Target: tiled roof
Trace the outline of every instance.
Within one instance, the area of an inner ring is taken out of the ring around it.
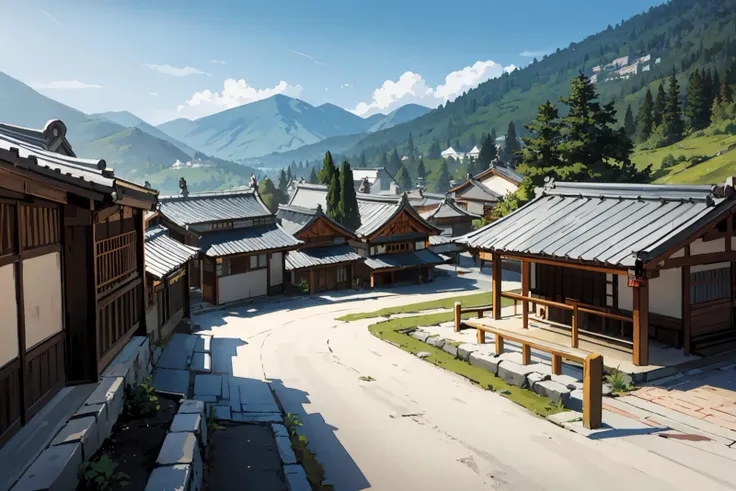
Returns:
[[[444,263],[444,260],[436,254],[426,249],[407,253],[400,253],[384,254],[366,258],[365,263],[369,268],[374,270],[402,268],[410,268],[420,266],[426,266],[440,264]]]
[[[295,235],[309,226],[316,218],[322,218],[343,232],[348,236],[355,238],[355,233],[338,223],[323,212],[321,206],[318,206],[317,209],[311,209],[287,205],[280,205],[277,214],[283,228],[290,234]]]
[[[190,259],[194,257],[199,253],[199,249],[185,245],[169,237],[167,228],[160,226],[154,226],[145,231],[145,271],[159,280],[183,265]]]
[[[492,190],[476,179],[470,179],[450,190],[456,197],[461,197],[465,199],[471,197],[477,199],[483,199],[489,201],[497,201],[503,197],[500,194]],[[472,187],[471,195],[467,195],[468,191],[461,194],[458,193],[469,187]]]
[[[421,214],[424,219],[427,220],[446,218],[456,218],[461,217],[472,219],[480,218],[480,215],[469,212],[455,203],[451,198],[447,198],[434,209],[430,211]]]
[[[351,246],[346,244],[340,245],[307,248],[299,251],[291,251],[287,254],[286,261],[286,270],[294,270],[318,266],[331,265],[350,262],[360,261],[364,258],[353,251]]]
[[[168,218],[180,226],[226,220],[235,220],[271,216],[272,214],[261,199],[256,190],[249,189],[244,191],[229,192],[192,193],[187,196],[166,196],[160,197],[160,211]]]
[[[521,183],[523,179],[523,176],[515,170],[503,164],[497,163],[491,163],[488,169],[485,170],[474,177],[475,180],[481,181],[487,177],[494,174],[500,175],[517,184],[517,185]]]
[[[198,245],[205,252],[207,256],[214,257],[274,250],[295,249],[303,243],[285,231],[281,226],[273,224],[264,226],[248,227],[204,233],[199,240]]]
[[[471,247],[492,251],[525,254],[591,262],[627,267],[635,266],[637,261],[646,262],[658,256],[687,239],[697,230],[711,222],[736,204],[733,187],[726,185],[714,187],[700,186],[574,183],[556,183],[552,181],[539,191],[536,198],[514,212],[482,228],[457,239]]]
[[[49,121],[44,130],[31,129],[0,123],[0,150],[10,151],[10,155],[0,154],[0,158],[18,167],[75,187],[111,196],[116,201],[128,196],[140,201],[149,201],[152,207],[158,192],[116,177],[112,169],[108,169],[105,161],[85,159],[76,157],[65,139],[66,127],[60,120]]]

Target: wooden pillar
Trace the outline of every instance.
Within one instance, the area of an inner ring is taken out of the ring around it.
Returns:
[[[648,280],[643,280],[642,284],[637,287],[633,287],[633,363],[638,366],[645,366],[649,364],[649,322],[648,318],[649,308]]]
[[[373,288],[375,287],[375,281],[374,272],[371,272],[370,275],[370,287]]]
[[[572,323],[571,330],[571,345],[574,349],[579,347],[579,322],[580,318],[579,314],[578,305],[576,302],[573,305]]]
[[[94,202],[90,200],[89,223],[87,230],[87,297],[88,295],[87,304],[88,308],[87,317],[87,331],[89,342],[85,344],[89,349],[94,350],[94,370],[92,375],[96,380],[99,375],[100,371],[99,363],[101,356],[99,339],[100,333],[100,323],[98,319],[98,311],[97,288],[98,277],[96,235],[96,221],[94,213]]]
[[[551,367],[552,373],[556,375],[561,375],[562,373],[562,357],[558,354],[552,354]]]
[[[502,281],[502,273],[501,256],[496,253],[492,253],[492,280],[493,312],[494,319],[497,320],[501,319],[501,303]]]
[[[191,280],[191,261],[187,261],[185,266],[186,270],[186,278],[185,303],[185,309],[184,314],[188,319],[191,315],[191,300],[190,296]],[[146,287],[146,298],[148,298],[147,291]]]
[[[529,296],[531,268],[529,261],[522,261],[522,294],[525,298]],[[528,329],[529,307],[528,301],[524,300],[522,303],[522,320],[524,329]]]
[[[523,365],[527,365],[531,363],[532,361],[532,348],[527,344],[522,344],[521,347],[521,364]]]
[[[690,266],[683,266],[681,270],[682,274],[681,289],[682,287],[682,304],[681,315],[683,326],[683,354],[687,356],[691,354],[691,340],[692,336],[691,321],[691,314],[690,310],[691,302]],[[687,245],[686,250],[686,256],[689,248]]]
[[[583,382],[584,386],[583,403],[583,423],[586,428],[591,429],[595,429],[600,427],[602,423],[602,389],[603,367],[603,357],[598,354],[591,354],[586,357],[584,364],[584,377]]]
[[[461,316],[461,303],[459,302],[455,302],[454,305],[454,331],[456,332],[460,332]]]
[[[500,335],[496,334],[495,341],[495,351],[496,355],[501,355],[504,351],[504,340]]]
[[[315,290],[315,270],[310,268],[309,273],[309,293],[310,295],[314,294]]]
[[[395,279],[395,270],[392,270],[391,273],[391,280],[392,286],[394,285],[396,280]]]
[[[30,384],[30,375],[27,369],[26,353],[25,318],[23,279],[23,255],[22,255],[24,243],[22,239],[22,235],[26,226],[22,211],[21,203],[16,200],[15,205],[16,210],[14,235],[16,240],[15,243],[17,254],[17,260],[15,268],[15,289],[17,312],[18,353],[20,366],[19,373],[20,396],[17,401],[19,406],[18,409],[23,426],[27,423],[27,401],[29,400]]]
[[[141,208],[140,210],[134,210],[134,215],[136,235],[136,247],[139,258],[138,263],[138,274],[141,279],[142,283],[141,293],[138,298],[139,324],[138,334],[147,336],[146,315],[146,302],[145,300],[147,295],[146,288],[145,257],[145,239],[144,216],[144,212]],[[121,217],[123,212],[121,207]],[[126,330],[130,327],[126,325]],[[122,220],[121,222],[121,230],[122,228]]]

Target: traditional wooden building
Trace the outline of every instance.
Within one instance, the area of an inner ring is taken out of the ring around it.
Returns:
[[[469,212],[483,216],[488,219],[492,218],[492,212],[499,200],[508,194],[516,191],[523,178],[519,173],[499,162],[494,162],[484,171],[474,176],[468,175],[465,181],[449,191],[457,203],[465,208]]]
[[[282,229],[275,216],[262,201],[256,188],[233,192],[196,193],[189,194],[184,180],[181,195],[160,198],[161,223],[169,229],[169,235],[182,243],[200,248],[204,255],[202,259],[193,260],[192,276],[199,275],[199,280],[191,283],[201,285],[202,298],[206,302],[217,305],[245,299],[280,294],[284,291],[285,252],[299,249],[302,243]]]
[[[289,233],[304,243],[299,251],[291,251],[286,254],[286,271],[291,283],[296,286],[304,282],[309,285],[309,294],[323,291],[345,289],[351,287],[355,274],[355,268],[358,263],[362,263],[363,258],[354,251],[348,242],[357,240],[355,233],[344,227],[327,216],[319,205],[316,210],[280,204],[277,215],[283,228]]]
[[[199,258],[200,250],[184,244],[171,238],[168,229],[156,223],[156,217],[149,224],[145,233],[145,262],[147,281],[146,290],[148,298],[146,314],[148,330],[154,340],[168,338],[182,319],[191,315],[190,295],[191,278],[190,271],[190,264]]]
[[[724,184],[716,186],[694,186],[560,183],[550,180],[532,201],[513,213],[459,239],[493,261],[493,303],[499,306],[502,296],[536,307],[531,313],[549,324],[548,329],[569,333],[574,347],[583,339],[628,350],[634,365],[662,364],[662,360],[650,360],[650,342],[681,348],[685,354],[709,354],[717,350],[734,347],[736,328],[734,324],[734,266],[736,259],[734,232],[734,212],[736,204],[735,182],[731,179]],[[504,258],[522,261],[522,295],[501,292],[501,263]],[[528,308],[522,308],[523,327],[528,328]]]
[[[428,250],[430,236],[438,234],[440,230],[423,219],[410,204],[406,194],[399,197],[368,195],[358,193],[358,201],[361,225],[355,232],[357,240],[349,241],[356,253],[365,259],[363,263],[357,265],[355,269],[357,276],[362,283],[371,287],[399,282],[427,282],[433,280],[433,267],[444,262],[443,258]],[[326,208],[327,187],[317,185],[300,185],[292,197],[289,205],[315,209],[319,206]]]
[[[24,424],[67,383],[96,381],[102,371],[136,331],[145,333],[145,316],[143,230],[143,212],[154,209],[157,193],[116,177],[103,160],[78,159],[65,137],[67,127],[60,121],[50,121],[42,131],[0,124],[0,336],[3,340],[0,354],[0,444]]]
[[[458,237],[472,231],[472,222],[482,217],[465,209],[465,208],[458,206],[450,196],[446,196],[441,203],[429,211],[422,212],[421,215],[427,222],[435,226],[441,230],[440,235],[451,237]]]

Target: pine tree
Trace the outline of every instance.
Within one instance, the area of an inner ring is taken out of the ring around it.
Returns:
[[[427,175],[425,166],[423,160],[423,158],[420,158],[419,163],[417,169],[417,177],[421,179],[426,179],[426,175]]]
[[[280,192],[269,178],[265,178],[258,183],[258,192],[265,205],[268,207],[271,212],[275,214],[278,210],[278,204],[284,201]]]
[[[515,122],[510,120],[505,138],[504,147],[502,151],[502,160],[507,163],[514,165],[518,158],[516,153],[521,149],[519,141],[517,137]]]
[[[311,170],[308,181],[310,185],[311,184],[317,184],[319,183],[317,175],[313,166],[311,169]]]
[[[654,122],[653,119],[653,114],[654,105],[651,91],[648,89],[645,95],[644,100],[638,111],[637,118],[637,133],[638,141],[643,142],[649,138],[652,132]]]
[[[490,133],[491,139],[494,142],[496,142],[497,138],[497,134],[495,128],[492,128]]]
[[[534,188],[543,185],[545,177],[550,175],[558,179],[565,178],[571,173],[570,169],[566,168],[560,157],[560,148],[561,138],[559,116],[557,108],[548,100],[540,106],[536,119],[525,126],[530,135],[522,139],[525,145],[521,153],[518,169],[524,176],[518,195],[523,200],[531,199],[534,195]]]
[[[707,97],[710,91],[709,85],[705,80],[700,70],[694,70],[690,77],[687,93],[685,112],[685,116],[689,119],[690,127],[695,131],[703,129],[709,125],[710,119],[710,107],[712,99]]]
[[[412,186],[411,178],[407,170],[401,163],[399,169],[395,177],[401,191],[407,191],[411,190]]]
[[[343,222],[344,218],[340,204],[341,196],[341,184],[339,171],[336,169],[331,178],[326,199],[327,209],[327,215],[331,218],[339,223]]]
[[[629,106],[628,104],[624,119],[624,130],[626,134],[629,138],[632,138],[636,132],[636,126],[630,104]]]
[[[428,157],[433,159],[437,159],[441,157],[441,153],[442,151],[439,142],[436,137],[434,137],[430,146],[428,154]]]
[[[670,78],[665,107],[665,110],[662,116],[663,133],[666,139],[667,144],[671,144],[682,139],[684,128],[684,122],[682,119],[679,97],[679,86],[674,68]]]
[[[491,162],[497,158],[497,148],[495,142],[492,138],[491,134],[487,134],[483,141],[477,163],[481,171],[484,170],[490,166]]]
[[[333,159],[331,153],[327,151],[324,158],[322,168],[317,175],[319,182],[324,185],[330,185],[332,180],[333,175],[338,171],[334,164]]]
[[[381,167],[387,170],[388,170],[389,165],[387,155],[384,153],[382,153],[381,156]]]
[[[411,133],[409,133],[407,148],[408,150],[408,155],[410,159],[414,159],[413,158],[415,154],[415,149],[414,144],[413,137]]]
[[[720,101],[723,103],[730,104],[732,101],[732,95],[730,87],[726,81],[721,83],[720,92]]]
[[[362,150],[360,155],[359,166],[361,168],[366,168],[367,166],[367,161],[366,157],[365,150]]]
[[[398,172],[402,164],[397,150],[395,147],[392,151],[388,162],[388,166],[387,170],[393,177]]]
[[[280,173],[278,184],[278,188],[280,192],[286,194],[288,187],[289,181],[286,173],[283,168]]]
[[[360,227],[361,223],[356,193],[354,183],[353,173],[350,164],[344,160],[340,171],[341,181],[341,189],[342,193],[340,199],[339,208],[339,215],[342,220],[341,224],[352,230],[356,230]]]
[[[659,86],[653,112],[653,128],[658,126],[662,124],[662,118],[665,111],[666,101],[667,99],[664,87],[664,83],[661,83]]]
[[[442,193],[446,193],[449,189],[450,185],[450,176],[448,168],[446,161],[443,160],[439,170],[439,174],[438,179],[434,187],[434,192]]]

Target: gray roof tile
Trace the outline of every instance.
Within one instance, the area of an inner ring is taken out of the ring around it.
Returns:
[[[298,251],[291,251],[287,254],[286,261],[286,270],[294,270],[318,266],[331,265],[351,262],[362,261],[363,257],[354,252],[351,246],[346,245],[339,245],[309,248]]]
[[[206,255],[212,257],[225,256],[235,254],[253,253],[279,249],[297,249],[303,242],[298,240],[288,233],[279,225],[273,224],[269,225],[232,229],[202,234],[198,244],[201,249],[205,251]]]
[[[160,226],[154,226],[145,231],[145,264],[146,272],[158,279],[162,278],[183,265],[190,259],[194,257],[199,253],[199,249],[185,245],[169,237],[167,228]]]
[[[408,268],[420,266],[427,266],[445,263],[444,259],[429,250],[425,250],[415,251],[407,253],[398,253],[384,254],[366,258],[365,265],[374,270],[400,268]]]
[[[470,212],[459,206],[450,198],[445,198],[436,208],[430,211],[422,213],[421,215],[424,219],[429,221],[433,219],[450,218],[463,218],[475,219],[480,218],[480,215]]]
[[[271,216],[272,214],[255,190],[250,189],[245,191],[228,192],[192,193],[187,196],[166,196],[160,197],[160,211],[169,219],[181,226],[226,220],[235,220]]]

